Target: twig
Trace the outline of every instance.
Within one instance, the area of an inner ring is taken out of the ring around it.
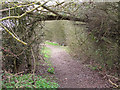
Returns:
[[[11,10],[17,8],[19,8],[29,6],[34,5],[36,3],[31,3],[33,4],[23,5],[17,6],[9,8],[3,9],[0,10],[0,12]]]
[[[4,48],[0,46],[1,49],[5,52],[7,52],[14,56],[18,59],[19,59],[16,54],[12,53],[9,49],[7,50]]]
[[[43,5],[47,3],[46,1],[44,4],[40,5],[35,8],[31,9],[32,10],[27,11],[20,16],[10,16],[0,19],[0,22],[7,19],[19,19],[23,17],[27,14],[35,10]],[[28,44],[18,38],[16,37],[15,36],[15,35],[8,30],[1,22],[0,25],[0,26],[4,28],[11,36],[19,42],[25,45],[26,45]]]
[[[17,76],[19,74],[24,73],[24,71],[17,73],[14,75],[12,76]]]
[[[108,75],[106,73],[106,76],[111,77],[117,80],[120,80],[120,79],[114,76]]]
[[[113,83],[110,79],[108,81],[117,88],[120,86],[118,85],[115,83]]]
[[[64,1],[60,3],[56,2],[58,4],[53,7],[55,7],[63,4],[66,3]]]
[[[43,8],[53,13],[58,16],[60,16],[60,14],[59,14],[55,11],[54,11],[51,9],[43,5],[41,5]]]
[[[0,19],[0,21],[6,20],[9,19],[19,19],[23,17],[27,14],[35,10],[43,5],[47,3],[46,1],[45,3],[34,8],[28,11],[27,11],[21,15],[19,16],[10,16]]]
[[[24,73],[24,71],[22,71],[18,73],[14,74],[14,75],[6,71],[4,72],[7,73],[11,75],[11,77],[16,76],[19,74]]]

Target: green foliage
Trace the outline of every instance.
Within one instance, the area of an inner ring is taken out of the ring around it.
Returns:
[[[93,66],[95,67],[91,67],[92,70],[97,70],[97,66]]]
[[[48,81],[40,76],[36,76],[31,74],[27,74],[23,75],[18,75],[16,76],[12,75],[14,76],[8,75],[4,76],[7,78],[2,81],[3,88],[57,88],[60,86],[58,84],[54,82]]]
[[[47,70],[47,72],[52,73],[50,74],[54,74],[54,68],[53,67],[49,67]]]
[[[49,57],[46,53],[44,56],[45,58],[49,58]]]
[[[50,49],[46,47],[43,47],[41,52],[44,56],[44,57],[48,59],[50,56]]]
[[[102,66],[98,65],[93,65],[95,66],[91,65],[87,65],[90,69],[94,70],[103,71],[101,70],[105,67],[101,65]]]
[[[50,45],[59,46],[59,44],[58,43],[50,42],[46,41],[45,44]]]
[[[54,68],[53,68],[51,63],[50,60],[48,60],[50,56],[50,49],[46,47],[43,47],[42,52],[45,58],[45,61],[49,67],[47,70],[47,72],[52,73],[50,74],[54,74]]]

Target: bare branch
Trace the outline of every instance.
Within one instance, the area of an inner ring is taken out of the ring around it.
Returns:
[[[35,14],[31,13],[28,14],[30,15],[31,14],[31,16],[34,16],[35,18],[39,18],[38,19],[30,23],[30,24],[34,22],[46,20],[67,20],[76,21],[87,22],[89,20],[87,19],[83,19],[70,16],[60,15],[59,16],[53,15],[44,15],[44,17],[44,18],[40,16],[43,16],[43,15],[39,14]]]
[[[31,9],[33,10],[27,11],[20,16],[10,16],[0,19],[0,21],[2,21],[8,19],[19,19],[23,17],[27,14],[35,10],[41,6],[40,4],[38,7]]]
[[[2,21],[8,19],[19,19],[23,17],[27,14],[33,11],[42,6],[42,5],[39,5],[39,6],[36,7],[28,11],[27,11],[20,16],[10,16],[0,19],[0,21]],[[44,4],[48,3],[46,1],[43,5],[44,5]]]
[[[36,4],[34,3],[26,5],[22,5],[14,7],[3,9],[0,10],[0,12],[2,12],[10,10],[17,8],[19,8],[29,6]]]
[[[43,5],[41,5],[43,8],[53,13],[58,16],[60,16],[58,13],[45,6]]]
[[[25,45],[26,45],[28,44],[23,41],[14,36],[14,34],[9,31],[4,25],[0,23],[0,26],[6,30],[11,36],[19,42]]]

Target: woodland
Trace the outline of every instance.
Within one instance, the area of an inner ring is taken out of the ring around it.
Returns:
[[[4,1],[6,2],[0,2],[0,47],[1,69],[0,73],[1,75],[1,79],[0,83],[2,88],[63,88],[69,88],[70,84],[61,84],[59,78],[57,80],[57,73],[60,73],[59,71],[57,72],[57,68],[64,67],[62,64],[55,64],[58,63],[63,63],[58,58],[54,59],[58,55],[57,53],[65,53],[60,55],[60,57],[65,57],[65,59],[69,61],[69,57],[75,62],[77,67],[73,71],[79,70],[83,70],[83,72],[88,73],[86,69],[82,69],[82,67],[78,65],[75,61],[80,61],[81,65],[85,66],[95,73],[99,73],[100,78],[102,78],[110,84],[107,88],[120,88],[120,29],[120,2],[93,2],[91,1],[87,2],[76,0],[61,1],[59,0],[42,0],[38,1],[22,1],[10,2]],[[78,85],[79,88],[91,88],[86,81],[87,85],[83,86]],[[66,68],[69,62],[65,62],[65,66]],[[69,73],[64,68],[60,68],[66,71],[64,72]],[[95,87],[99,88],[99,82]],[[63,52],[60,48],[64,49],[66,51]],[[102,89],[107,87],[105,87],[101,85]],[[69,76],[64,79],[68,80]],[[83,79],[81,79],[83,83],[85,83]],[[81,75],[83,74],[78,71]],[[70,64],[72,69],[72,64]],[[68,58],[68,54],[70,55]],[[91,73],[87,74],[90,75]],[[74,82],[75,81],[69,81]]]

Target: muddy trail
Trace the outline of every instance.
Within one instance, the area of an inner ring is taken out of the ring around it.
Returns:
[[[61,89],[62,88],[109,88],[110,86],[107,80],[104,80],[103,77],[102,77],[96,72],[91,70],[84,65],[79,61],[77,60],[73,60],[71,56],[62,48],[58,46],[46,45],[47,47],[51,49],[51,57],[50,59],[52,63],[55,68],[55,75],[58,79],[58,81]]]

